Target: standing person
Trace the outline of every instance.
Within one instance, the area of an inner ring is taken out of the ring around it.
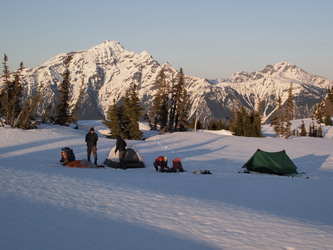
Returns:
[[[94,127],[91,127],[89,133],[86,134],[85,141],[87,145],[87,159],[90,163],[91,162],[90,157],[92,152],[95,159],[94,164],[97,165],[97,146],[98,136],[94,131]]]
[[[119,149],[119,163],[118,168],[125,168],[124,161],[125,153],[127,144],[126,143],[119,135],[116,136],[117,142],[116,140],[116,145],[115,154]]]

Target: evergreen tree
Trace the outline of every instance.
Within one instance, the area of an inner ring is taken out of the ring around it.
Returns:
[[[283,117],[282,101],[281,96],[278,96],[277,103],[277,109],[273,118],[271,122],[271,126],[273,126],[273,128],[276,134],[276,137],[280,137],[283,133],[284,132]]]
[[[0,94],[0,115],[4,117],[6,125],[7,124],[9,124],[10,110],[11,110],[10,105],[10,101],[12,97],[11,95],[12,91],[12,82],[10,81],[10,77],[11,75],[9,70],[9,66],[7,65],[8,61],[8,58],[6,54],[4,54],[3,68],[3,72],[2,76],[4,84],[4,86]]]
[[[333,125],[331,118],[333,115],[333,87],[332,85],[331,89],[328,89],[328,93],[326,95],[319,104],[320,105],[316,105],[314,113],[315,117],[316,116],[318,124],[319,123],[324,123],[324,124],[329,126]]]
[[[208,124],[208,125],[207,129],[210,130],[218,130],[218,128],[217,124],[215,120],[210,120]]]
[[[12,96],[10,101],[9,99],[10,106],[9,119],[9,123],[12,127],[16,127],[16,120],[18,116],[22,110],[23,89],[23,88],[21,84],[21,73],[23,70],[23,64],[21,61],[20,67],[15,74],[14,77],[13,87],[11,96]]]
[[[217,122],[217,129],[220,130],[224,129],[225,128],[223,123],[221,119],[220,118]]]
[[[159,125],[161,131],[168,131],[172,132],[178,130],[184,130],[188,126],[187,122],[188,118],[189,106],[189,97],[185,88],[185,76],[182,67],[177,75],[177,80],[175,80],[174,75],[172,76],[171,85],[166,81],[166,77],[164,73],[164,68],[162,68],[158,75],[156,79],[156,85],[157,91],[154,97],[149,113],[150,117],[151,117],[153,130],[156,130],[158,125]]]
[[[234,116],[232,121],[231,124],[230,128],[234,135],[237,136],[244,136],[244,124],[245,122],[244,117],[244,113],[245,109],[244,106],[241,106],[241,109],[235,110],[234,112]]]
[[[117,101],[113,100],[113,106],[112,104],[107,112],[107,119],[103,122],[110,130],[110,136],[107,137],[115,139],[117,136],[118,135],[122,137],[123,138],[125,137],[123,131],[121,123],[122,113],[121,109],[116,106],[116,102]]]
[[[319,124],[324,122],[323,118],[322,109],[318,106],[320,105],[316,105],[315,108],[316,111],[317,109],[317,112],[315,112],[315,116],[317,120],[317,124],[318,122]]]
[[[332,126],[333,124],[331,117],[332,116],[328,114],[330,113],[326,113],[324,121],[324,124],[328,126]]]
[[[302,123],[300,129],[301,129],[300,136],[306,136],[307,134],[307,133],[304,122],[302,119]]]
[[[8,65],[7,67],[8,58],[5,54],[4,58],[3,67],[4,68],[3,73],[4,87],[1,91],[0,98],[0,111],[1,115],[5,117],[5,123],[13,127],[17,127],[17,118],[22,110],[23,88],[21,84],[21,73],[23,69],[23,63],[20,64],[20,67],[14,75],[14,81],[10,81],[10,73]]]
[[[171,91],[171,96],[170,100],[171,102],[169,116],[169,130],[170,132],[174,131],[178,129],[178,125],[182,130],[187,126],[188,112],[188,97],[187,92],[184,86],[185,84],[185,76],[181,67],[180,70],[176,84],[172,84]]]
[[[26,129],[30,129],[35,128],[38,122],[37,119],[37,108],[40,103],[41,97],[41,93],[40,88],[37,93],[26,98],[25,102],[24,100],[23,108],[18,117],[18,121],[17,126],[19,128]]]
[[[169,97],[170,95],[168,106],[168,122],[169,122],[168,126],[168,130],[171,132],[173,132],[175,128],[175,123],[177,108],[178,95],[179,87],[178,83],[175,83],[174,75],[172,75],[171,86],[168,87],[170,87],[170,91]]]
[[[309,126],[309,137],[317,137],[318,135],[317,133],[318,131],[313,121]]]
[[[260,114],[256,111],[251,111],[250,113],[246,110],[244,106],[242,105],[240,109],[235,112],[234,113],[234,118],[230,125],[230,129],[233,133],[233,134],[237,136],[256,137],[262,137],[261,126],[261,118]]]
[[[324,111],[325,117],[324,121],[325,125],[332,126],[333,124],[331,117],[333,116],[333,86],[332,86],[324,100],[325,105],[325,109]]]
[[[246,134],[246,136],[253,137],[262,137],[261,124],[261,116],[258,112],[254,111],[251,111],[249,115],[248,114],[249,120],[249,125],[250,129],[248,134]]]
[[[257,110],[254,114],[254,120],[253,124],[254,130],[254,136],[257,137],[263,137],[263,136],[261,128],[262,122],[262,105],[262,101],[260,98],[258,101],[258,105]]]
[[[69,94],[70,88],[70,75],[69,66],[72,59],[72,58],[71,54],[65,58],[64,63],[66,68],[64,73],[62,74],[63,80],[61,84],[60,85],[60,101],[57,107],[56,112],[55,123],[61,125],[65,125],[69,123],[70,121],[69,107],[69,103],[70,93]]]
[[[55,120],[53,116],[51,116],[52,111],[53,107],[53,104],[51,103],[50,102],[42,112],[41,117],[42,122],[45,123],[50,123],[48,122],[54,123],[54,119]],[[41,102],[44,103],[44,101]]]
[[[237,136],[244,136],[244,132],[243,128],[244,120],[242,112],[239,110],[235,111],[234,112],[234,117],[231,123],[230,129],[236,137]],[[243,109],[243,106],[242,107]]]
[[[210,130],[221,130],[225,128],[224,124],[223,124],[222,120],[218,119],[220,120],[213,120],[209,121],[207,129]]]
[[[188,126],[188,119],[190,106],[189,101],[189,96],[186,89],[183,86],[180,95],[179,101],[177,109],[177,114],[175,124],[175,128],[179,129],[180,130],[186,130],[186,129]]]
[[[323,136],[323,131],[321,126],[319,123],[317,130],[317,137],[318,137],[322,138]]]
[[[139,121],[141,114],[142,109],[140,105],[140,101],[138,97],[137,91],[137,87],[133,82],[130,87],[126,92],[125,96],[122,100],[124,104],[117,107],[115,100],[113,105],[109,109],[107,113],[107,120],[104,121],[104,124],[108,126],[110,130],[110,137],[115,139],[118,134],[121,138],[138,140],[142,138],[142,133],[139,129]]]
[[[141,111],[143,110],[140,105],[140,101],[138,97],[137,88],[136,84],[132,83],[129,89],[126,93],[126,95],[124,99],[124,113],[122,118],[122,122],[124,123],[125,132],[126,136],[127,139],[131,139],[138,140],[142,138],[142,133],[139,129],[139,120],[141,116]]]
[[[242,129],[243,131],[242,132],[243,136],[251,136],[251,121],[250,117],[247,112],[244,106],[243,105],[241,109],[242,121],[243,119]]]
[[[255,114],[254,127],[254,133],[255,131],[254,136],[257,137],[263,137],[262,131],[261,128],[262,121],[261,116],[260,114]]]
[[[168,85],[166,79],[165,73],[164,72],[165,68],[162,68],[156,78],[156,87],[157,91],[149,111],[149,114],[151,118],[153,126],[153,130],[157,130],[157,126],[159,125],[160,126],[160,130],[162,130],[167,126],[168,116],[168,106],[169,96],[168,98],[169,92]]]
[[[284,110],[284,114],[283,119],[285,125],[284,128],[284,132],[285,138],[289,138],[291,135],[291,122],[290,122],[293,118],[293,113],[294,107],[292,91],[293,85],[291,81],[290,87],[288,91],[288,96]]]

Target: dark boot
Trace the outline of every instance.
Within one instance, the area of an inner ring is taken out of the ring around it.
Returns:
[[[97,164],[97,158],[96,156],[94,163],[96,166]]]
[[[87,156],[87,159],[90,163],[91,161],[90,156]]]

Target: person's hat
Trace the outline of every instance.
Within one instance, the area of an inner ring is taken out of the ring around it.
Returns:
[[[94,131],[94,127],[92,127],[91,126],[90,131]]]

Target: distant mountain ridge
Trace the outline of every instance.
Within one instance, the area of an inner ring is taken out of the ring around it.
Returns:
[[[118,41],[105,41],[102,43],[87,50],[61,54],[33,69],[27,68],[23,70],[22,77],[27,95],[36,93],[37,89],[41,88],[44,104],[39,111],[43,112],[50,103],[57,104],[59,95],[58,85],[62,80],[61,74],[66,70],[62,60],[70,53],[73,57],[69,69],[71,73],[71,94],[70,105],[72,108],[80,97],[80,102],[78,113],[80,119],[101,119],[115,99],[118,102],[133,81],[138,87],[138,94],[142,101],[142,105],[146,110],[151,104],[156,91],[155,82],[156,76],[163,66],[169,81],[173,77],[171,76],[177,74],[177,70],[167,63],[161,65],[147,52],[137,53],[126,51]],[[228,79],[222,79],[210,80],[186,75],[186,87],[190,97],[191,108],[190,113],[191,118],[198,116],[204,122],[214,119],[225,119],[232,116],[233,111],[240,103],[250,110],[255,109],[262,100],[264,121],[269,120],[276,108],[277,97],[281,96],[283,103],[287,99],[288,91],[291,81],[293,85],[293,91],[295,103],[295,118],[308,117],[315,103],[318,103],[327,92],[327,88],[333,85],[333,81],[306,72],[294,65],[286,62],[282,62],[274,65],[267,65],[263,70],[250,73],[242,72],[235,73]],[[83,96],[79,96],[82,88]]]

